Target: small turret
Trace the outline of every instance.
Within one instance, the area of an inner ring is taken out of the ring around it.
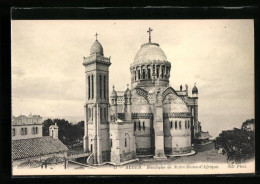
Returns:
[[[112,91],[110,96],[111,100],[111,108],[110,106],[111,110],[110,114],[113,118],[110,119],[116,120],[117,114],[117,97],[118,99],[117,92],[115,90],[114,84],[113,86],[113,91]]]
[[[197,97],[198,99],[198,90],[196,86],[196,83],[195,83],[193,88],[192,91],[192,97]]]
[[[114,106],[112,105],[117,105],[117,92],[115,91],[115,87],[113,84],[113,91],[112,91],[110,96],[111,98],[111,105]]]
[[[132,119],[131,114],[132,116],[131,109],[131,100],[132,96],[131,91],[129,88],[129,86],[127,83],[127,88],[124,94],[125,106],[124,110],[125,114],[125,120],[127,121],[131,121]]]
[[[132,98],[131,89],[130,91],[129,86],[127,83],[127,88],[124,94],[125,104],[131,104],[131,96]]]
[[[54,139],[58,139],[58,132],[59,126],[58,128],[57,123],[54,124],[56,125],[51,125],[49,128],[49,136],[50,136]]]

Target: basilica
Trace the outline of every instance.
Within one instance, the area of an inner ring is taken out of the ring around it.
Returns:
[[[166,157],[186,155],[192,152],[192,147],[201,128],[198,119],[198,90],[195,84],[192,90],[192,97],[188,95],[188,87],[186,84],[184,89],[181,85],[179,90],[173,89],[169,84],[171,69],[171,61],[169,61],[159,44],[151,41],[151,33],[152,29],[148,28],[149,38],[147,43],[142,44],[130,66],[131,80],[131,86],[127,86],[126,91],[116,91],[114,85],[109,97],[109,67],[112,63],[110,57],[105,57],[103,47],[97,39],[97,37],[90,50],[90,56],[84,58],[83,65],[85,68],[86,94],[85,107],[85,118],[83,144],[84,151],[92,153],[87,162],[95,164],[100,164],[108,162],[118,164],[133,160],[140,156],[151,156],[155,159],[168,159]]]

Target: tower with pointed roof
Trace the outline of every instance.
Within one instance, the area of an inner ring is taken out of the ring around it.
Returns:
[[[104,51],[102,46],[98,40],[96,35],[96,39],[92,45],[90,51],[90,57],[84,57],[83,65],[85,68],[86,93],[85,106],[85,123],[83,143],[85,152],[91,151],[93,153],[94,163],[99,164],[105,161],[109,161],[110,159],[109,135],[108,129],[109,105],[109,69],[110,64],[111,66],[110,58],[104,56]]]

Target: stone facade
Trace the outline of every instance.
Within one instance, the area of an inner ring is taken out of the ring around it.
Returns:
[[[104,93],[108,94],[108,90],[110,58],[104,57],[103,48],[100,43],[96,40],[91,48],[90,57],[84,58],[83,66],[85,66],[86,82],[85,128],[84,145],[84,151],[91,151],[94,155],[94,163],[99,164],[110,159],[111,162],[118,164],[135,158],[139,155],[153,155],[155,159],[165,159],[167,155],[185,154],[191,151],[195,135],[198,131],[198,90],[195,84],[192,90],[192,97],[188,96],[188,85],[184,90],[180,85],[180,90],[176,90],[169,86],[171,65],[163,51],[157,43],[152,43],[150,38],[148,43],[143,44],[137,53],[130,67],[131,77],[131,90],[128,86],[125,92],[116,91],[114,86],[110,96],[110,104],[107,97],[103,97]],[[102,76],[106,76],[106,80],[102,80]]]

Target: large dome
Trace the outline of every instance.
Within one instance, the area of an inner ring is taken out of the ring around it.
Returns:
[[[97,39],[92,45],[91,47],[90,54],[93,54],[97,53],[103,55],[103,47],[102,46],[98,41]]]
[[[143,44],[137,53],[135,57],[134,62],[135,64],[140,63],[147,62],[155,60],[163,61],[167,61],[167,58],[165,54],[161,48],[160,49],[159,44],[155,43],[145,43],[147,44]]]

